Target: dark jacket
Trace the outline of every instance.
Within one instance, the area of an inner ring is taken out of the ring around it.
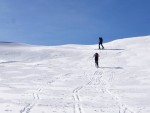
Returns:
[[[95,60],[96,61],[98,61],[99,57],[99,54],[97,53],[94,54]]]
[[[99,39],[99,44],[102,44],[103,42],[103,40],[101,36]]]

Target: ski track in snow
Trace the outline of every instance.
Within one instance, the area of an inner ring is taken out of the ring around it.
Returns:
[[[83,87],[82,85],[81,87],[77,87],[77,88],[73,90],[73,96],[75,103],[74,109],[74,113],[83,113],[83,110],[82,105],[80,99],[79,92]]]
[[[74,106],[74,113],[85,113],[84,110],[83,106],[82,108],[82,103],[80,97],[81,99],[79,92],[85,87],[90,84],[91,84],[92,81],[90,80],[89,82],[81,86],[76,87],[73,91],[73,97],[75,105]],[[85,73],[84,76],[86,76]]]
[[[37,104],[40,99],[40,97],[39,93],[42,93],[42,87],[39,88],[33,93],[32,94],[33,99],[31,103],[26,105],[21,111],[20,109],[20,113],[30,113],[31,111]],[[69,73],[67,73],[61,76],[57,76],[55,77],[50,81],[46,82],[45,86],[46,85],[48,85],[48,86],[57,81],[61,79],[64,79],[62,78],[71,74]],[[76,100],[80,101],[79,98],[78,94],[76,97],[78,98]],[[38,67],[34,66],[34,69]],[[84,112],[80,112],[78,113],[82,113]],[[82,109],[81,106],[80,108]],[[42,84],[44,84],[43,82]],[[65,109],[64,107],[63,109]]]
[[[116,103],[117,103],[119,111],[118,109],[118,113],[135,113],[134,111],[130,109],[127,105],[120,101],[119,97],[112,93],[109,89],[110,84],[107,83],[113,82],[113,81],[115,78],[115,72],[113,71],[109,71],[109,77],[108,81],[105,80],[103,76],[104,76],[105,72],[103,71],[106,70],[101,67],[97,69],[98,70],[94,72],[93,76],[89,76],[91,77],[86,79],[89,79],[91,84],[95,84],[99,85],[99,84],[101,85],[101,89],[98,89],[96,88],[94,87],[93,89],[97,90],[97,92],[100,90],[102,90],[104,94],[104,92],[105,92],[109,94],[115,102]],[[117,58],[113,60],[115,61],[114,62],[118,63],[118,62],[122,61],[118,58]],[[107,51],[102,53],[106,56],[104,57],[107,57],[107,53],[108,55]],[[115,53],[118,54],[118,53],[119,52]],[[99,71],[100,70],[102,71]]]
[[[102,89],[97,89],[96,87],[95,91],[96,89],[98,93],[99,90],[103,90],[103,94],[105,92],[109,94],[112,98],[118,105],[119,110],[118,113],[136,113],[133,111],[122,102],[120,101],[119,97],[114,94],[110,91],[109,92],[109,88],[107,88],[108,84],[107,83],[103,78],[103,72],[97,71],[95,71],[93,75],[94,75],[94,78],[90,78],[92,79],[91,84],[100,84]],[[111,81],[114,76],[115,76],[112,72],[112,75],[110,75]]]
[[[111,85],[107,83],[109,82],[113,81],[113,80],[115,77],[115,72],[114,71],[110,72],[109,79],[109,81],[107,82],[106,81],[103,77],[104,70],[103,67],[101,73],[100,71],[96,71],[94,72],[94,76],[99,76],[97,78],[96,79],[96,83],[98,80],[99,83],[97,84],[101,84],[101,86],[105,89],[103,91],[108,93],[112,98],[118,105],[119,111],[118,113],[136,113],[133,111],[126,105],[122,102],[120,101],[119,97],[114,94],[110,91],[109,90],[109,85]],[[120,59],[118,58],[116,59],[115,60],[116,63],[120,61]],[[104,53],[107,57],[107,53],[108,52]],[[99,77],[100,74],[102,76],[100,77]],[[96,89],[97,91],[100,89]]]
[[[36,104],[40,98],[39,96],[39,92],[41,92],[41,89],[38,89],[37,92],[36,92],[32,94],[33,98],[32,103],[31,103],[26,106],[21,110],[20,109],[20,113],[30,113],[30,112]]]

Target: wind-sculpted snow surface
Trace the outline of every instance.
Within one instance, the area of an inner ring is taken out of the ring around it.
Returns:
[[[150,113],[150,69],[149,71],[150,63],[150,35],[145,37],[140,37],[117,40],[109,43],[104,44],[106,50],[98,50],[96,45],[74,45],[52,46],[34,46],[25,44],[21,44],[8,42],[0,42],[0,113]],[[95,67],[93,55],[97,51],[100,55],[99,63],[100,68]]]

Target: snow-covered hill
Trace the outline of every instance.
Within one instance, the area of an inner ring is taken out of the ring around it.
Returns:
[[[145,37],[139,37],[116,40],[112,42],[106,43],[104,45],[106,49],[104,50],[98,50],[98,45],[73,45],[51,46],[35,46],[24,44],[5,42],[0,42],[0,113],[150,113],[150,69],[149,71],[150,63],[150,35]],[[99,64],[101,68],[95,68],[94,60],[93,55],[97,51],[100,55]]]

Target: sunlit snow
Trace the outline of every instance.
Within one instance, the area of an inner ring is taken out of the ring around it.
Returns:
[[[150,43],[150,36],[141,37],[129,38],[117,40],[104,44],[105,50],[98,50],[98,45],[73,45],[51,46],[36,46],[32,45],[15,43],[5,42],[0,42],[0,113],[150,113]],[[100,56],[99,61],[100,68],[95,67],[93,55],[96,52],[98,52]]]

